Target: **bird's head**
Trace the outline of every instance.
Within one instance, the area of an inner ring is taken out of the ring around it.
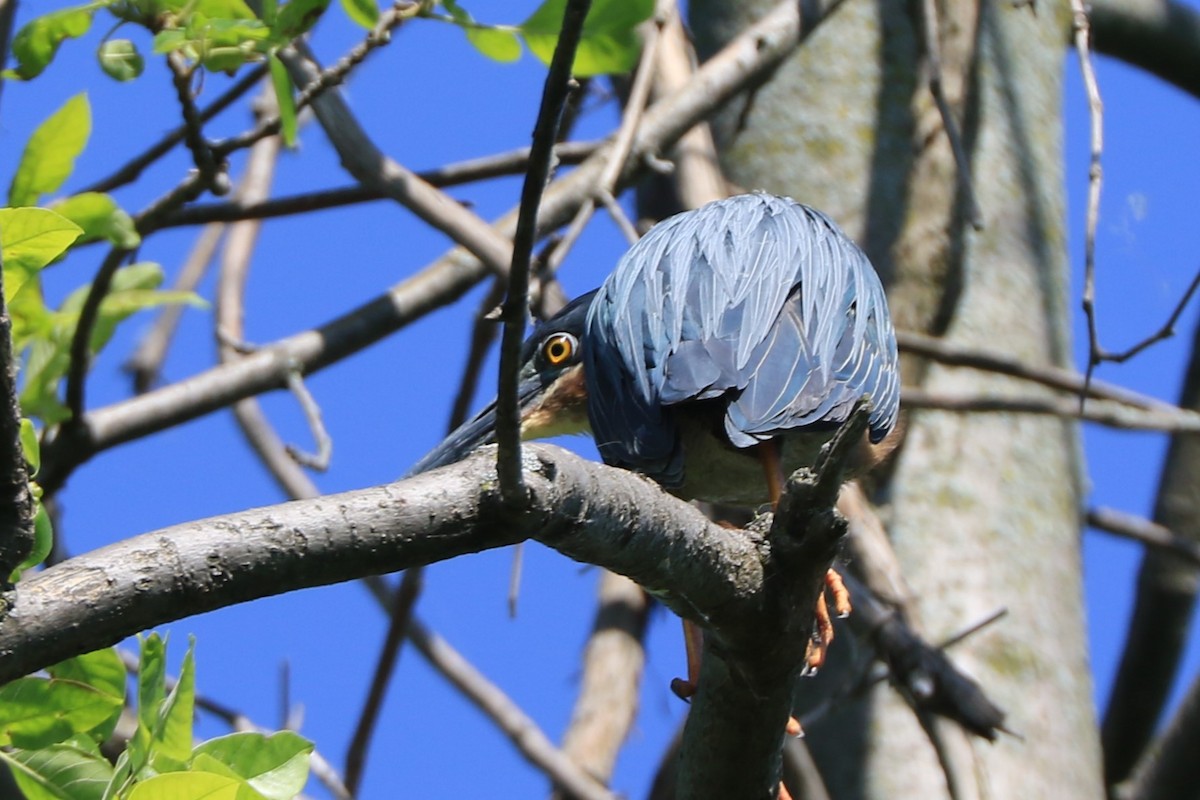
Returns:
[[[595,291],[577,297],[552,318],[537,326],[523,345],[518,390],[522,438],[526,440],[588,432],[587,394],[582,361],[583,336],[586,319]],[[459,427],[414,466],[409,475],[414,475],[459,461],[480,446],[495,441],[496,405],[494,401],[475,417]]]

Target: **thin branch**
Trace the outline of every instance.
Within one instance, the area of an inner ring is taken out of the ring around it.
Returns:
[[[1184,310],[1200,287],[1200,271],[1198,271],[1161,328],[1127,349],[1116,353],[1101,350],[1101,360],[1121,363],[1137,355],[1157,342],[1173,337],[1175,333],[1175,327]]]
[[[1189,561],[1196,567],[1200,567],[1200,543],[1191,539],[1183,537],[1166,527],[1147,519],[1106,507],[1093,507],[1087,511],[1086,522],[1090,527],[1139,542],[1149,547],[1160,548]]]
[[[1079,58],[1081,73],[1088,99],[1090,124],[1090,164],[1085,236],[1085,266],[1082,306],[1087,322],[1089,341],[1089,356],[1085,379],[1085,386],[1090,380],[1095,368],[1103,359],[1103,349],[1099,343],[1095,307],[1095,244],[1102,184],[1103,120],[1103,107],[1090,53],[1090,29],[1088,16],[1083,0],[1070,0],[1072,15],[1074,45]],[[1084,405],[1085,394],[1080,396],[1080,406]]]
[[[912,331],[898,330],[895,334],[900,351],[928,358],[949,366],[962,366],[1012,376],[1080,396],[1086,391],[1089,399],[1109,400],[1142,409],[1172,413],[1180,411],[1178,407],[1164,401],[1122,387],[1097,380],[1085,381],[1085,377],[1073,370],[1047,365],[1034,364],[1002,353],[983,350],[955,343],[949,340]]]
[[[409,625],[408,638],[425,659],[507,735],[524,757],[579,800],[615,800],[615,796],[584,772],[559,751],[531,718],[515,703],[473,666],[447,642],[414,618]]]
[[[423,567],[417,567],[406,571],[395,592],[390,613],[390,624],[382,647],[379,654],[367,697],[362,708],[345,760],[345,784],[352,795],[357,793],[364,770],[367,752],[385,697],[388,684],[395,668],[401,644],[410,631],[413,609],[422,589],[423,579]]]
[[[139,394],[150,390],[158,381],[166,355],[186,307],[182,304],[169,304],[161,309],[149,331],[144,335],[136,350],[122,367],[133,376],[134,390]],[[172,286],[172,291],[189,292],[194,291],[206,273],[226,228],[223,223],[211,223],[203,227]]]
[[[289,456],[300,465],[320,471],[328,469],[332,453],[332,439],[323,422],[320,408],[306,386],[301,372],[298,367],[290,372],[288,379],[288,386],[301,408],[317,448],[316,453],[309,453],[294,445],[287,445],[286,450]]]
[[[294,103],[297,111],[313,104],[328,90],[341,84],[355,67],[362,63],[372,51],[390,42],[393,30],[416,14],[419,8],[419,4],[405,0],[396,0],[391,8],[381,14],[375,26],[366,37],[333,65],[326,69],[306,74],[304,80],[297,80],[294,72],[292,77],[302,88]],[[250,146],[261,139],[278,134],[281,128],[281,118],[277,112],[264,118],[254,129],[216,144],[213,149],[218,156],[225,156],[233,152]]]
[[[17,0],[0,0],[0,65],[7,64],[12,26],[17,7]],[[0,92],[2,92],[3,84],[7,81],[0,81]]]
[[[373,187],[356,185],[264,200],[253,203],[238,199],[220,203],[195,204],[166,215],[159,227],[166,228],[209,223],[280,217],[387,199],[387,194]],[[521,148],[499,154],[453,163],[441,167],[414,173],[420,178],[439,189],[523,172],[528,166],[529,148]],[[577,165],[601,147],[598,142],[564,142],[555,146],[555,158],[560,164]]]
[[[80,192],[108,192],[135,181],[143,171],[172,150],[179,142],[183,141],[189,126],[185,123],[169,133],[158,142],[107,176],[80,190]],[[238,100],[247,92],[256,86],[267,73],[267,65],[256,65],[209,105],[199,111],[198,118],[201,123],[207,122]]]
[[[251,262],[262,222],[253,220],[231,224],[222,256],[214,322],[219,342],[218,353],[223,364],[238,361],[244,357],[245,349],[238,346],[244,339],[244,293]],[[233,409],[239,428],[275,481],[290,498],[316,497],[320,492],[289,451],[254,398],[246,398],[234,404]],[[246,168],[238,190],[238,197],[254,202],[267,198],[281,146],[278,136],[257,141],[251,148]],[[286,372],[285,383],[293,384],[296,370],[294,363]],[[275,104],[270,100],[265,100],[268,107]]]
[[[656,66],[662,25],[663,9],[659,8],[653,23],[647,27],[640,61],[626,102],[621,121],[607,163],[596,184],[594,199],[581,205],[578,211],[549,258],[546,267],[548,274],[555,274],[592,217],[596,202],[607,196],[611,201],[621,167],[629,155],[652,88],[652,80]],[[632,242],[638,238],[635,231]]]
[[[192,91],[192,82],[195,69],[187,67],[181,53],[177,51],[167,54],[166,63],[171,75],[184,121],[184,142],[192,155],[194,165],[202,178],[217,196],[228,192],[228,182],[217,180],[221,168],[216,159],[212,149],[203,134],[203,123],[194,102]]]
[[[502,313],[504,324],[501,341],[496,413],[496,441],[498,445],[498,471],[502,496],[510,502],[519,503],[523,495],[520,430],[521,426],[518,390],[520,359],[529,305],[530,264],[538,229],[538,209],[551,173],[554,144],[557,140],[562,114],[573,85],[571,73],[584,22],[591,6],[591,0],[566,0],[560,32],[545,82],[532,140],[529,166],[522,189],[515,234],[512,243],[512,261],[508,279],[508,291]]]
[[[68,371],[65,394],[65,401],[72,420],[80,420],[84,414],[86,400],[85,395],[86,374],[90,366],[91,356],[91,333],[97,321],[100,306],[110,287],[113,277],[124,259],[130,255],[131,251],[114,247],[109,250],[90,286],[78,319],[70,350],[70,367]]]
[[[906,387],[902,390],[902,402],[908,409],[933,409],[963,413],[1018,413],[1055,416],[1092,422],[1123,430],[1143,430],[1193,434],[1200,433],[1200,414],[1182,409],[1172,410],[1144,410],[1106,401],[1094,401],[1081,410],[1078,403],[1065,398],[1024,396],[970,395],[949,394]]]
[[[977,230],[983,228],[983,219],[976,199],[971,177],[970,164],[954,114],[946,95],[943,80],[940,37],[940,25],[936,0],[920,0],[919,11],[922,40],[928,72],[928,79],[930,91],[940,115],[955,162],[959,189],[968,223]]]
[[[506,274],[511,262],[512,244],[472,212],[381,152],[366,134],[337,89],[331,88],[313,99],[313,109],[319,122],[337,153],[345,169],[362,184],[382,192],[411,211],[419,218],[467,249],[497,274]],[[307,85],[317,79],[320,73],[315,61],[298,51],[288,48],[279,53],[295,82]]]

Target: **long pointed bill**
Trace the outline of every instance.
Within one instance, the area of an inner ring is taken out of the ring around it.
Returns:
[[[475,417],[462,425],[450,434],[411,469],[404,477],[411,477],[461,460],[480,446],[494,442],[496,425],[496,403],[494,401]],[[518,404],[522,420],[530,409],[536,406],[545,390],[540,376],[534,375],[521,381],[518,386]]]

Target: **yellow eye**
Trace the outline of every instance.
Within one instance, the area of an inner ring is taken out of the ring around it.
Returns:
[[[572,359],[575,354],[578,343],[576,338],[568,333],[560,332],[550,335],[542,346],[542,353],[548,363],[553,366],[562,366]]]

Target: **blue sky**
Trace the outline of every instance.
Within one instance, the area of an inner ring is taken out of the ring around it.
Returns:
[[[1097,63],[1106,109],[1105,189],[1098,247],[1098,296],[1102,340],[1116,350],[1159,327],[1199,266],[1200,232],[1187,192],[1200,184],[1200,106],[1181,93],[1113,61]],[[281,665],[290,665],[289,699],[304,708],[303,730],[340,766],[383,635],[382,616],[363,588],[345,585],[287,595],[170,624],[176,659],[191,632],[198,635],[198,689],[269,727],[280,725]],[[531,56],[503,67],[484,60],[450,26],[418,21],[355,75],[346,92],[360,120],[382,150],[415,170],[527,145],[545,71]],[[510,621],[504,604],[511,556],[507,550],[469,557],[431,569],[419,615],[510,694],[556,741],[565,727],[592,611],[596,573],[535,545],[528,548],[519,617]],[[479,292],[309,380],[335,443],[332,467],[315,480],[327,492],[392,481],[441,438]],[[220,413],[103,454],[77,471],[63,494],[65,541],[74,553],[176,522],[278,502],[282,497],[244,444],[229,413]],[[249,340],[266,343],[325,321],[377,294],[436,258],[448,244],[395,205],[376,203],[265,225],[248,287],[246,324]],[[390,786],[409,785],[411,796],[446,797],[499,786],[507,797],[544,792],[544,778],[513,755],[512,745],[409,650],[404,651],[369,763],[362,797],[391,797]],[[136,84],[117,84],[101,75],[90,56],[104,24],[85,40],[66,44],[58,61],[33,84],[6,84],[0,97],[0,181],[7,183],[28,133],[66,99],[86,86],[94,113],[93,137],[68,190],[100,177],[178,120],[166,74],[156,62]],[[651,623],[642,713],[618,768],[614,786],[634,797],[644,795],[665,741],[684,711],[666,687],[684,664],[676,621],[663,611]],[[1090,532],[1083,541],[1097,702],[1104,703],[1128,620],[1139,548]],[[1150,512],[1165,444],[1162,435],[1115,432],[1087,426],[1084,433],[1092,502],[1144,515]],[[1122,366],[1103,366],[1098,376],[1174,402],[1197,316],[1194,303],[1179,325],[1180,335]],[[1074,57],[1066,55],[1067,170],[1072,265],[1081,265],[1087,166],[1087,111]],[[308,126],[297,151],[282,157],[274,186],[278,195],[348,183],[318,129]],[[564,267],[564,287],[572,295],[596,286],[625,247],[612,222],[600,214]],[[96,365],[89,383],[89,405],[115,403],[131,391],[120,367],[149,318],[131,320]],[[210,366],[215,359],[211,313],[192,310],[165,370],[174,381]],[[452,191],[489,219],[515,204],[521,183],[508,178]],[[117,198],[133,211],[142,207],[188,167],[177,152]],[[197,232],[188,228],[155,235],[141,253],[173,273]],[[286,439],[307,446],[308,435],[293,398],[277,392],[262,401]],[[332,60],[360,37],[334,10],[314,42],[320,55]],[[57,265],[48,277],[50,291],[63,293],[91,279],[94,254]],[[476,2],[467,6],[481,20],[515,23],[534,3]],[[615,121],[613,106],[595,102],[580,124],[580,138],[606,134]],[[216,121],[215,133],[240,131],[248,119],[238,110]],[[1194,635],[1183,675],[1193,677],[1200,666],[1200,648]],[[1076,336],[1077,363],[1082,365],[1086,340],[1080,327]],[[51,4],[24,3],[21,20]],[[595,454],[589,441],[574,440],[580,452]],[[204,723],[203,735],[222,733],[220,725]],[[492,395],[491,371],[480,394]]]

